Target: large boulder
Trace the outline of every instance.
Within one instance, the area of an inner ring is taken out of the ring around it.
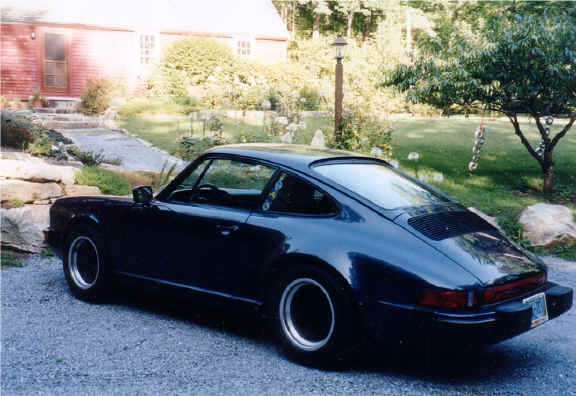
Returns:
[[[44,183],[47,182],[53,182],[67,184],[75,184],[75,175],[77,170],[73,167],[67,166],[50,165],[42,161],[14,159],[0,159],[0,178],[24,180]]]
[[[576,227],[571,210],[564,206],[541,203],[526,207],[520,215],[519,222],[523,228],[523,235],[530,241],[533,246],[552,247],[560,245],[569,245],[576,244]]]
[[[0,209],[0,216],[2,219],[0,230],[0,242],[2,247],[7,247],[21,251],[35,253],[39,253],[45,248],[43,230],[49,226],[49,212],[50,206],[46,205],[29,205],[21,208],[9,209]]]
[[[62,196],[62,189],[58,183],[36,183],[19,180],[0,180],[1,199],[0,199],[2,207],[9,207],[16,201],[23,203],[32,203],[36,201],[41,201],[59,197]]]

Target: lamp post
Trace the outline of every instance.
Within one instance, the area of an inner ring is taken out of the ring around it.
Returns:
[[[332,44],[333,55],[336,60],[335,79],[335,140],[337,144],[342,142],[342,112],[343,90],[343,67],[342,60],[345,55],[345,48],[347,44],[346,40],[340,35],[339,35]]]

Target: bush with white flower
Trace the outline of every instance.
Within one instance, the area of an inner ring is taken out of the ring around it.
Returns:
[[[329,147],[368,154],[383,159],[392,157],[392,129],[387,121],[379,118],[365,111],[363,107],[359,105],[350,104],[343,113],[342,118],[342,142],[336,142],[334,135],[329,143]]]

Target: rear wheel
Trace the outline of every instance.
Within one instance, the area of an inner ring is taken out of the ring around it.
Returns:
[[[356,313],[356,309],[346,284],[335,276],[321,268],[310,266],[298,266],[283,274],[276,285],[272,297],[273,318],[275,331],[284,351],[292,358],[305,364],[319,364],[334,363],[348,354],[352,347],[360,343],[359,335],[361,326]]]
[[[96,301],[104,296],[108,292],[107,271],[103,239],[99,232],[93,227],[85,224],[81,224],[74,227],[68,236],[66,242],[66,250],[63,261],[64,271],[71,292],[78,298],[88,301]]]

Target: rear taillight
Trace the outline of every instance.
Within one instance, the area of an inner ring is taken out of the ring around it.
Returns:
[[[504,300],[515,296],[520,295],[535,289],[547,282],[546,273],[540,273],[540,274],[501,285],[490,287],[482,290],[482,304],[488,304]]]
[[[455,291],[435,289],[424,289],[421,295],[420,304],[429,307],[454,309],[475,307],[480,305],[493,303],[524,294],[537,288],[547,282],[546,273],[541,273],[534,276],[504,284],[474,291]]]
[[[426,306],[438,308],[447,308],[451,309],[460,308],[467,308],[476,305],[476,299],[473,291],[452,291],[429,289],[425,289],[421,295],[420,304]]]

